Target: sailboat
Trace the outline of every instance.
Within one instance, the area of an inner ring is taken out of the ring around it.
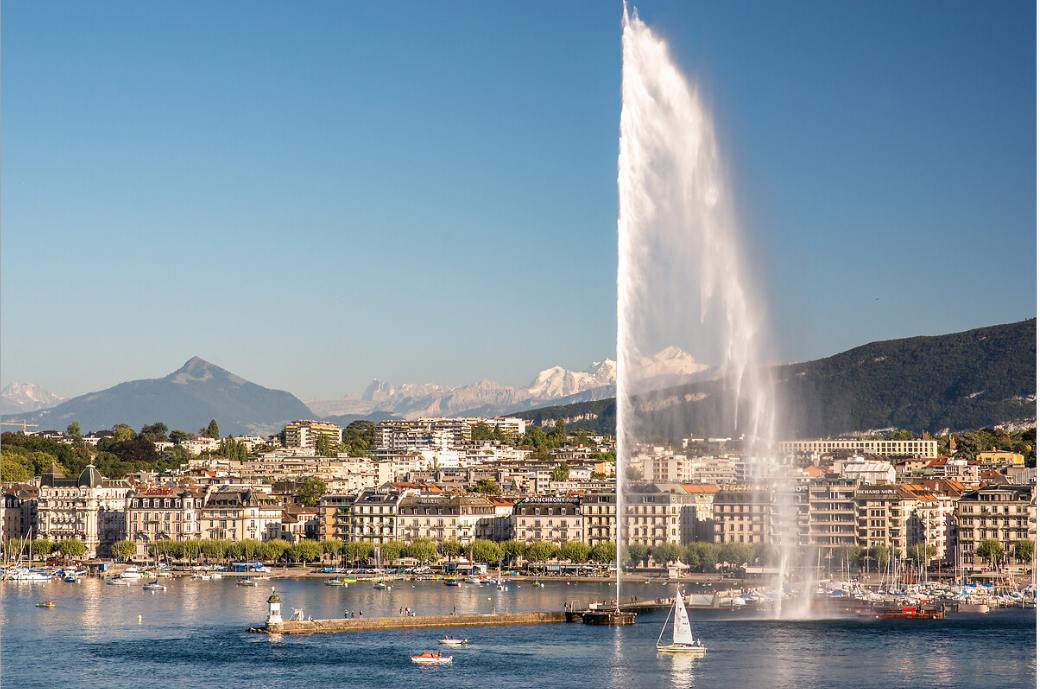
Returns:
[[[675,599],[671,644],[662,644],[662,639],[668,626],[668,621],[671,616],[671,610],[664,624],[656,646],[658,652],[671,653],[682,653],[697,657],[704,656],[706,649],[699,639],[694,640],[687,611],[683,602],[681,593],[677,587]]]

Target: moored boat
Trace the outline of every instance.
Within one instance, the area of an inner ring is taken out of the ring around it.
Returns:
[[[468,644],[468,639],[456,639],[453,637],[446,636],[442,639],[439,639],[438,642],[442,645],[459,646]]]

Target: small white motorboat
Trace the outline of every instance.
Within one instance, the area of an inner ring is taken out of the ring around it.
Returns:
[[[125,569],[120,576],[124,579],[140,579],[142,576],[138,568],[134,566],[130,566]]]
[[[453,637],[447,637],[447,636],[442,639],[439,639],[438,642],[443,645],[458,646],[465,645],[469,642],[467,639],[456,639]]]
[[[153,581],[148,583],[143,586],[143,589],[149,591],[166,591],[167,587],[159,583],[157,579]]]
[[[420,655],[410,657],[413,663],[434,665],[439,664],[451,664],[452,660],[452,656],[443,656],[438,652],[425,652]]]

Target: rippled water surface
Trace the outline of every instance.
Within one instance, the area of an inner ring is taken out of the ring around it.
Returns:
[[[296,607],[316,618],[342,617],[344,610],[363,611],[366,617],[396,615],[403,606],[428,614],[562,609],[567,601],[609,600],[615,589],[607,584],[548,582],[543,589],[513,582],[508,592],[472,584],[453,589],[434,582],[394,582],[390,591],[377,591],[364,581],[339,589],[314,580],[271,580],[256,588],[237,587],[233,581],[166,580],[167,592],[146,593],[139,582],[127,589],[92,579],[79,584],[3,582],[0,592],[0,683],[5,687],[169,688],[246,686],[251,687],[544,687],[561,683],[582,687],[872,687],[1036,687],[1036,612],[1016,609],[982,615],[954,614],[943,620],[880,620],[849,617],[792,621],[749,619],[725,613],[690,611],[695,632],[710,649],[703,660],[657,654],[654,648],[665,613],[639,615],[635,626],[616,628],[558,624],[271,637],[244,631],[263,622],[272,585],[279,591],[286,616]],[[471,640],[468,647],[454,649],[452,666],[422,667],[410,663],[409,654],[438,649],[436,639],[446,633]],[[629,584],[622,594],[651,598],[672,592],[658,585]],[[35,608],[41,600],[54,600],[55,608]]]

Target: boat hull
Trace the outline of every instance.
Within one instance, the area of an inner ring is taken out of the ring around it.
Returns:
[[[704,646],[690,646],[682,644],[671,644],[656,647],[659,653],[668,653],[681,654],[694,657],[704,657],[706,650]]]

